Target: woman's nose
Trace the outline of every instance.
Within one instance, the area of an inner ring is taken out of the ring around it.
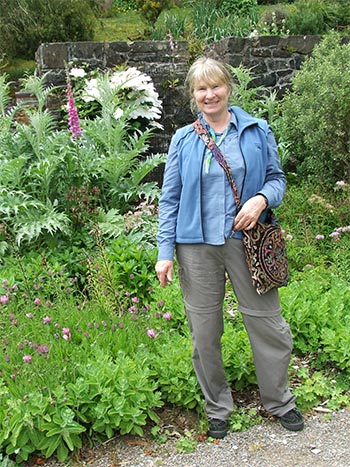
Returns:
[[[213,89],[211,88],[207,88],[206,93],[206,97],[209,98],[213,97],[214,95],[215,94]]]

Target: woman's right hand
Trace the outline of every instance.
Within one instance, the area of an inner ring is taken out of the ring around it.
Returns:
[[[170,282],[172,281],[173,263],[173,261],[167,260],[158,260],[156,264],[155,268],[157,275],[159,281],[161,286],[164,287]]]

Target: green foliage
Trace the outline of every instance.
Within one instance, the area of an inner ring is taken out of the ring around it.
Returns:
[[[238,2],[233,13],[228,13],[222,3],[215,0],[201,0],[194,3],[188,1],[188,5],[191,7],[190,16],[190,23],[189,32],[191,36],[202,41],[206,44],[223,38],[229,36],[247,36],[252,30],[254,25],[258,18],[257,10],[255,7],[255,2]],[[227,8],[230,8],[228,3]]]
[[[230,431],[237,432],[244,431],[260,423],[262,418],[257,414],[257,409],[252,409],[248,410],[248,411],[241,407],[235,409],[229,420],[229,427]]]
[[[79,121],[84,130],[79,139],[74,139],[66,128],[55,129],[55,120],[45,106],[48,96],[55,90],[43,86],[44,78],[30,76],[24,80],[23,88],[35,96],[37,105],[29,108],[20,103],[9,112],[1,114],[0,145],[2,176],[0,184],[0,212],[6,229],[0,235],[0,241],[11,244],[28,246],[30,242],[51,247],[63,242],[92,247],[91,237],[88,233],[96,224],[108,236],[115,237],[127,229],[122,214],[133,210],[134,203],[154,201],[160,191],[154,182],[144,182],[145,177],[164,160],[164,155],[142,156],[148,150],[148,141],[153,131],[148,122],[150,117],[144,107],[140,110],[133,102],[129,103],[121,98],[112,100],[113,92],[106,76],[100,79],[99,115],[91,115]],[[142,230],[148,224],[145,205],[144,214],[138,223],[138,237],[135,229],[134,238],[143,239]],[[0,96],[1,108],[5,108],[8,86],[2,78]],[[130,120],[131,112],[135,114],[139,109],[142,114],[142,132],[137,127],[137,116]],[[20,111],[25,113],[25,122],[15,120]],[[115,118],[115,111],[123,112],[121,108],[126,110],[120,119]]]
[[[255,17],[257,13],[257,0],[224,0],[217,2],[217,5],[220,6],[225,14],[241,16],[248,16]]]
[[[282,104],[283,114],[283,137],[291,143],[290,149],[296,170],[301,174],[309,178],[318,178],[326,182],[334,182],[338,180],[350,181],[350,165],[349,152],[350,134],[349,130],[350,98],[348,91],[350,83],[350,71],[347,64],[350,59],[350,44],[342,44],[338,34],[330,34],[315,48],[310,58],[303,63],[302,68],[293,79],[291,92],[287,94]]]
[[[344,2],[324,0],[297,0],[290,9],[289,13],[286,18],[286,28],[294,35],[303,35],[324,34],[340,25],[343,21],[339,21],[338,8],[340,16],[344,15],[341,12],[343,9]],[[350,12],[348,6],[348,19]]]
[[[83,0],[9,0],[0,0],[0,35],[2,39],[0,43],[0,50],[10,56],[19,56],[31,58],[41,43],[46,42],[73,41],[92,40],[96,21],[93,7],[95,2],[87,2]]]
[[[150,24],[154,24],[161,12],[166,9],[171,8],[174,4],[174,0],[164,0],[160,1],[154,0],[135,0],[135,2],[142,15]]]
[[[330,410],[337,410],[343,407],[348,406],[350,399],[348,392],[349,382],[349,376],[337,375],[334,377],[331,372],[326,373],[321,371],[314,371],[306,366],[300,366],[295,373],[300,383],[295,389],[294,393],[298,399],[298,406],[302,411],[306,411],[318,406],[323,405],[326,400],[327,402],[327,408]]]
[[[137,7],[136,1],[134,0],[114,0],[112,8],[117,12],[126,12],[131,10],[135,10]]]

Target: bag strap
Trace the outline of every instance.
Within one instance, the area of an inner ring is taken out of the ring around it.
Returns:
[[[241,202],[237,187],[232,174],[232,171],[225,157],[218,146],[216,144],[211,137],[209,133],[203,126],[200,120],[198,118],[192,125],[200,138],[201,138],[219,164],[223,169],[226,175],[231,187],[233,191],[235,201],[237,208],[238,212],[241,208]]]

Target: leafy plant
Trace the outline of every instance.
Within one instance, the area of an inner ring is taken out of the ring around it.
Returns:
[[[290,150],[295,169],[301,174],[311,179],[317,178],[327,183],[334,183],[338,180],[343,180],[349,182],[350,165],[348,148],[350,135],[349,130],[350,100],[348,90],[350,82],[350,72],[346,65],[350,57],[350,45],[341,42],[339,34],[328,34],[314,50],[311,57],[304,61],[301,70],[297,72],[292,82],[292,89],[283,100],[282,106],[283,120],[282,133],[284,140],[290,142]]]
[[[36,50],[42,42],[91,40],[96,22],[94,8],[95,4],[94,0],[85,1],[81,0],[57,0],[53,1],[33,0],[12,0],[8,1],[0,0],[0,35],[2,39],[0,43],[0,50],[11,56],[33,57]]]
[[[94,118],[86,118],[79,121],[76,114],[70,114],[70,126],[75,125],[83,129],[72,135],[65,127],[54,132],[55,124],[54,118],[44,106],[47,98],[54,89],[44,88],[44,78],[32,76],[25,79],[24,88],[35,96],[37,103],[36,107],[23,109],[19,104],[9,113],[1,115],[0,146],[1,150],[2,178],[0,185],[0,210],[6,231],[1,241],[21,245],[30,242],[46,245],[62,242],[91,245],[91,239],[88,233],[96,223],[109,236],[118,236],[125,228],[121,215],[131,209],[135,201],[143,200],[150,201],[157,197],[159,190],[155,183],[143,181],[149,172],[165,160],[163,155],[143,156],[148,148],[148,141],[152,134],[152,128],[147,124],[159,116],[159,104],[155,108],[153,100],[149,110],[152,87],[149,81],[134,98],[131,104],[123,101],[121,97],[113,100],[115,93],[106,75],[96,81],[95,94],[100,106],[100,114]],[[140,111],[143,119],[143,132],[130,125],[130,118],[135,119]],[[13,120],[19,111],[24,111],[27,119],[25,123],[15,122],[15,134],[13,138]],[[8,88],[2,79],[1,103],[5,107]],[[127,77],[120,77],[120,88],[126,80],[134,79],[135,94],[137,90],[136,73]],[[115,114],[117,110],[125,114],[116,119]],[[75,103],[71,101],[71,113]],[[134,99],[140,100],[139,106]]]

